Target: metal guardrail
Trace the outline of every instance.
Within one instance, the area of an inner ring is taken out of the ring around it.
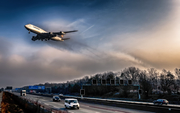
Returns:
[[[62,96],[68,98],[73,98],[87,100],[103,101],[116,102],[124,103],[135,104],[150,105],[157,106],[157,105],[152,104],[154,103],[146,102],[132,101],[119,100],[111,99],[107,99],[97,98],[87,97],[83,97],[83,98],[79,96],[75,96],[66,95]],[[52,94],[36,94],[38,93],[32,95],[46,96],[47,97],[51,97],[54,95]],[[170,104],[162,107],[176,107],[180,108],[180,105]]]
[[[176,112],[174,113],[180,112],[180,105],[154,105],[153,103],[145,102],[129,101],[119,100],[107,99],[95,98],[83,97],[83,98],[76,96],[70,96],[64,95],[65,98],[74,98],[78,99],[82,101],[87,101],[85,102],[89,101],[94,102],[101,104],[104,104],[118,106],[129,108],[139,109],[144,110],[153,111],[162,112],[166,112],[164,113],[169,112],[167,113]]]
[[[84,97],[82,98],[78,96],[74,96],[64,95],[64,97],[71,98],[83,99],[94,100],[107,101],[117,102],[121,102],[135,104],[141,104],[146,105],[144,104],[148,105],[152,105],[156,106],[158,105],[154,105],[152,101],[152,103],[148,102],[144,102],[134,101],[128,101],[122,100],[108,99],[95,98],[89,97]],[[163,107],[179,107],[180,109],[180,105],[170,104]]]
[[[118,106],[128,108],[137,109],[151,111],[158,112],[171,113],[175,113],[180,112],[180,105],[164,105],[166,106],[162,105],[163,106],[154,105],[153,103],[145,102],[129,101],[121,100],[105,99],[98,98],[82,97],[84,98],[77,96],[73,96],[65,95],[62,97],[67,98],[75,98],[81,101],[87,102],[91,102],[100,104],[104,104],[112,106],[112,105],[114,106]],[[32,94],[35,95],[44,96],[48,97],[52,97],[54,95],[50,94]]]

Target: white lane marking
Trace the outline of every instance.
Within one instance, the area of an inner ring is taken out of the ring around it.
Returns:
[[[55,106],[53,105],[54,108],[59,108],[59,106]]]
[[[39,100],[43,101],[47,101],[48,100],[42,99]]]
[[[50,105],[46,103],[45,103],[43,104]]]

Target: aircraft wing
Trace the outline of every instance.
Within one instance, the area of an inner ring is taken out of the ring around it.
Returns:
[[[65,35],[66,33],[77,32],[79,30],[75,30],[71,31],[63,31],[57,32],[53,32],[53,34],[61,35]]]
[[[75,30],[71,31],[64,31],[64,33],[66,33],[77,32],[79,30]]]

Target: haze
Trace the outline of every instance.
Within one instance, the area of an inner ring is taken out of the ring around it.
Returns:
[[[0,87],[5,87],[8,85],[18,87],[48,82],[64,82],[80,78],[84,76],[107,71],[119,71],[130,66],[134,66],[142,69],[153,68],[160,70],[167,69],[172,71],[180,66],[180,2],[179,0],[98,0],[75,0],[43,1],[18,1],[8,0],[6,1],[1,1],[0,8]],[[65,37],[72,39],[62,42],[44,41],[31,41],[31,39],[35,34],[28,34],[28,32],[23,25],[31,23],[47,31],[52,31],[78,30],[78,33],[67,34]]]

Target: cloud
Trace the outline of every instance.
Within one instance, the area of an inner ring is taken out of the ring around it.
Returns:
[[[173,70],[178,67],[179,67],[180,63],[178,62],[180,59],[180,55],[178,51],[179,51],[180,47],[179,42],[180,44],[180,26],[179,22],[180,16],[179,8],[175,7],[168,16],[151,29],[149,28],[150,29],[141,30],[135,33],[119,35],[117,33],[115,42],[113,39],[111,43],[114,45],[110,45],[110,47],[115,49],[115,50],[124,52],[138,59],[151,67],[152,67],[160,69],[166,68],[165,69]],[[120,41],[124,43],[119,43]],[[119,38],[122,37],[124,38]]]
[[[122,53],[114,53],[114,52],[106,54],[107,53],[98,53],[99,57],[90,57],[81,53],[81,54],[74,52],[73,52],[66,50],[60,50],[50,46],[43,46],[38,48],[38,50],[34,51],[35,47],[31,47],[33,46],[27,44],[26,49],[30,51],[22,50],[18,53],[14,52],[7,57],[2,57],[0,61],[0,70],[1,74],[0,79],[4,81],[0,83],[0,85],[5,87],[9,81],[9,85],[12,85],[18,87],[25,85],[33,85],[31,84],[50,82],[56,81],[61,82],[81,77],[85,75],[90,75],[94,73],[108,71],[109,70],[117,71],[130,65],[135,65],[139,66],[143,65],[142,63],[130,56]],[[15,45],[15,46],[13,50],[18,50],[16,49],[20,47]],[[11,52],[11,50],[10,50],[6,52]],[[0,55],[3,56],[3,54]]]
[[[13,44],[7,39],[0,37],[0,53],[1,57],[5,56],[7,56],[8,55],[11,48],[13,48]],[[2,56],[2,55],[3,55],[4,56]]]

